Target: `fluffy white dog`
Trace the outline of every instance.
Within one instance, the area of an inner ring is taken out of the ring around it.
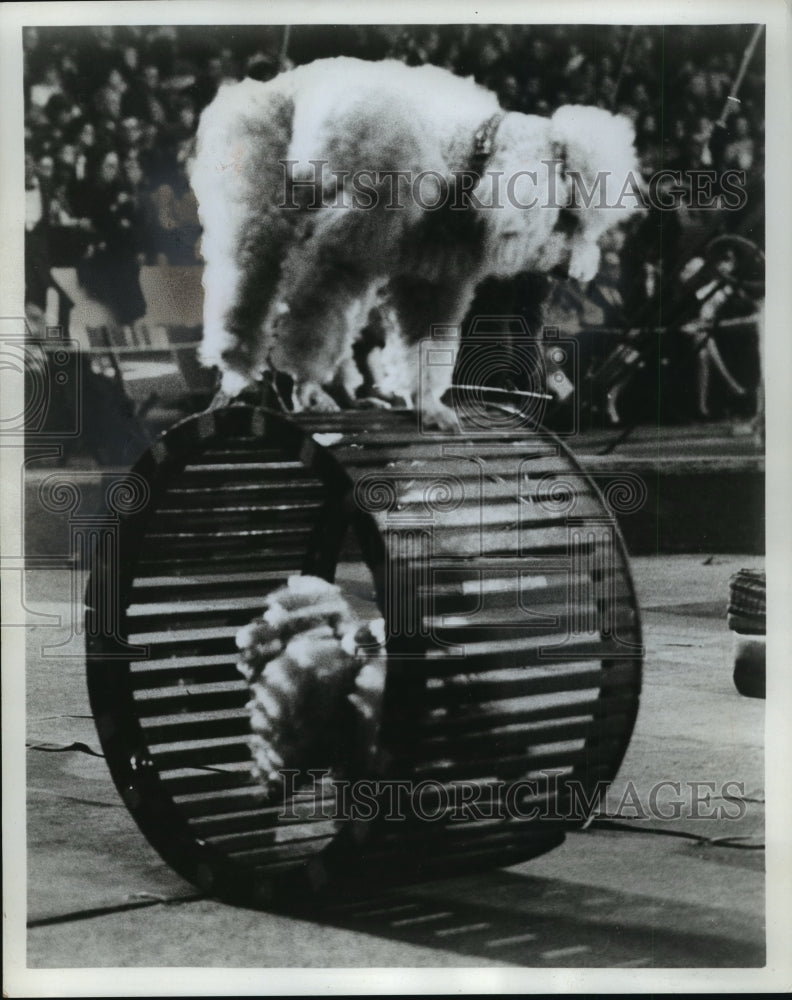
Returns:
[[[267,368],[284,371],[295,378],[295,408],[338,409],[321,387],[333,383],[351,388],[361,379],[353,364],[353,343],[377,292],[386,282],[399,325],[414,393],[428,421],[446,429],[455,425],[453,414],[441,401],[453,375],[447,366],[429,368],[419,380],[418,346],[435,324],[460,325],[482,278],[566,267],[569,276],[587,282],[598,270],[600,237],[637,207],[634,179],[639,176],[630,121],[594,107],[564,106],[550,118],[501,112],[496,96],[476,83],[436,67],[340,58],[320,60],[284,73],[265,84],[249,80],[223,87],[201,118],[191,176],[203,229],[205,307],[202,359],[222,372],[221,391],[235,397]]]

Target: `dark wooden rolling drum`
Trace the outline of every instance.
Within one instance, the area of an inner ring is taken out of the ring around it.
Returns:
[[[89,692],[97,728],[116,787],[147,838],[180,875],[222,897],[261,904],[338,886],[413,879],[524,860],[560,844],[565,832],[584,821],[596,791],[615,776],[631,736],[639,701],[642,655],[639,616],[624,548],[612,512],[561,442],[544,430],[495,419],[489,432],[471,424],[459,436],[417,431],[414,413],[384,411],[290,416],[238,405],[187,419],[160,439],[132,470],[145,496],[121,523],[113,544],[97,552],[88,587],[86,629]],[[235,632],[262,611],[264,597],[297,572],[335,579],[361,616],[384,616],[389,643],[378,777],[421,783],[422,797],[394,797],[393,785],[371,821],[334,821],[307,790],[289,804],[268,804],[250,771],[248,686],[236,668]]]

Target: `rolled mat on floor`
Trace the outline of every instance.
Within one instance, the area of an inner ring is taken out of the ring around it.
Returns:
[[[734,633],[734,683],[739,693],[748,697],[765,698],[766,684],[766,576],[765,571],[742,569],[730,578],[730,597],[727,612],[727,625]]]

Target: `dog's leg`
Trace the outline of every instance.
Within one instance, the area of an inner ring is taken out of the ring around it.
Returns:
[[[249,384],[260,376],[268,361],[269,336],[263,328],[280,285],[283,248],[292,238],[292,226],[276,211],[265,211],[257,214],[252,212],[244,231],[240,235],[234,260],[236,272],[225,293],[227,309],[222,317],[228,336],[220,357],[220,364],[223,375],[223,389],[229,382],[232,390],[241,379]]]
[[[439,326],[459,328],[474,297],[475,283],[471,276],[461,274],[453,279],[447,278],[443,283],[431,283],[418,278],[401,277],[391,282],[391,295],[405,341],[413,347],[413,382],[417,404],[421,409],[423,425],[449,431],[459,431],[459,425],[456,413],[442,400],[452,383],[457,344],[452,343],[445,353],[447,363],[434,363],[433,352],[419,350],[421,342],[431,338],[434,330]]]
[[[278,293],[288,305],[288,311],[280,318],[270,358],[273,366],[291,373],[297,382],[294,395],[296,409],[338,410],[339,406],[321,386],[333,384],[352,359],[352,343],[357,333],[353,305],[366,292],[370,279],[363,271],[340,261],[320,243],[309,243],[293,248],[283,268],[283,279]]]
[[[190,166],[190,180],[199,205],[199,216],[203,229],[201,251],[206,263],[204,274],[204,328],[200,354],[204,364],[218,366],[221,376],[221,391],[231,399],[255,382],[266,360],[266,345],[260,331],[278,286],[283,247],[293,240],[295,214],[281,210],[283,179],[277,160],[286,156],[292,128],[293,102],[275,89],[248,81],[235,87],[222,88],[216,99],[203,112],[198,130],[196,155]]]

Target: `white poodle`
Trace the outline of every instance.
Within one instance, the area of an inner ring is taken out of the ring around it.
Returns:
[[[447,429],[456,425],[452,412],[440,402],[452,379],[448,366],[429,368],[419,380],[418,346],[435,324],[460,325],[482,278],[565,267],[570,276],[586,282],[598,271],[600,237],[637,207],[634,179],[639,177],[630,121],[593,107],[563,106],[550,118],[501,112],[494,93],[438,67],[335,58],[300,66],[265,83],[248,80],[223,87],[201,118],[191,176],[203,229],[205,307],[202,359],[222,371],[221,391],[235,397],[267,368],[289,372],[295,379],[295,408],[338,408],[321,386],[342,385],[351,390],[360,379],[353,362],[353,344],[378,291],[386,282],[406,350],[405,359],[426,421]]]

